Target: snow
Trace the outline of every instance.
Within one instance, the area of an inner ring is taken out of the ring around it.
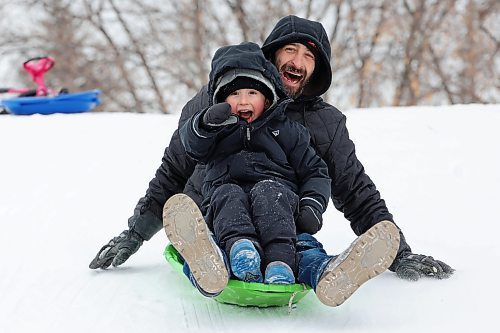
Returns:
[[[162,255],[167,239],[162,231],[147,243],[121,268],[91,271],[87,266],[101,246],[124,229],[138,199],[142,195],[160,162],[164,149],[177,125],[178,115],[153,115],[93,113],[70,115],[33,116],[0,116],[1,167],[0,171],[0,332],[274,332],[433,332],[490,331],[497,323],[496,301],[500,293],[499,285],[495,281],[500,274],[500,251],[497,246],[500,231],[499,176],[500,105],[459,105],[450,107],[414,107],[346,111],[351,137],[356,144],[358,156],[377,185],[414,252],[431,255],[452,265],[457,271],[449,280],[422,279],[417,282],[402,281],[389,271],[368,282],[340,307],[332,309],[321,304],[311,291],[288,316],[288,308],[245,308],[221,304],[203,297],[166,263]],[[330,205],[325,217],[325,226],[318,236],[330,253],[339,253],[355,238],[347,221]]]

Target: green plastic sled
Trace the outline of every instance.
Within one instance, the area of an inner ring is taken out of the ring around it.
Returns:
[[[251,283],[230,279],[227,286],[222,293],[214,298],[218,302],[242,306],[270,307],[273,306],[290,306],[298,302],[310,291],[310,287],[300,284],[284,285],[256,283]],[[165,248],[164,255],[167,261],[171,264],[174,269],[184,275],[183,270],[183,260],[175,248],[170,244]]]

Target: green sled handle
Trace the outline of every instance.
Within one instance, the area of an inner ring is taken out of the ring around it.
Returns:
[[[239,280],[230,279],[227,286],[222,293],[214,298],[217,302],[242,306],[268,307],[275,306],[291,306],[301,300],[312,288],[303,284],[282,285],[244,282]],[[174,269],[184,276],[183,269],[183,260],[172,244],[168,244],[164,252],[164,256]]]

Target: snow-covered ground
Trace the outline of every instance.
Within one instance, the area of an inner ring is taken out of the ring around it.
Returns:
[[[167,239],[162,231],[120,268],[94,271],[87,266],[101,246],[124,229],[138,198],[143,195],[177,124],[178,116],[94,113],[73,115],[31,116],[0,116],[0,332],[291,332],[432,332],[493,331],[497,326],[500,266],[499,238],[500,234],[500,105],[461,105],[463,106],[359,110],[346,111],[351,137],[356,143],[358,156],[377,185],[414,252],[432,255],[452,265],[457,271],[450,279],[441,281],[424,278],[414,283],[401,280],[388,271],[364,285],[342,306],[335,308],[324,307],[311,292],[288,316],[287,308],[244,308],[221,304],[203,297],[166,263],[162,255]],[[354,237],[347,221],[330,205],[325,217],[325,226],[318,236],[330,253],[336,253],[347,247]]]

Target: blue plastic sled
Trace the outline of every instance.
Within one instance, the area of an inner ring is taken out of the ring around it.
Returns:
[[[97,96],[102,92],[99,90],[91,90],[82,92],[62,94],[56,96],[40,97],[20,97],[1,100],[0,103],[9,113],[19,115],[45,114],[44,115],[56,113],[78,113],[90,111],[102,102]]]

